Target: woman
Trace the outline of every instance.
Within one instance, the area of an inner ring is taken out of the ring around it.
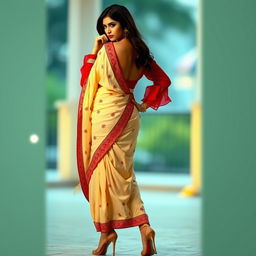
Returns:
[[[131,15],[124,6],[112,5],[102,12],[97,22],[97,30],[100,36],[97,36],[92,53],[85,56],[81,71],[82,75],[80,83],[82,87],[79,103],[77,133],[77,159],[80,184],[84,194],[90,205],[90,210],[97,232],[102,232],[97,249],[93,250],[93,255],[104,255],[110,243],[113,242],[113,255],[115,251],[115,245],[117,238],[115,229],[139,226],[143,247],[141,256],[157,254],[154,241],[155,233],[151,227],[140,194],[133,168],[133,160],[140,121],[139,112],[145,112],[148,107],[155,109],[172,101],[168,95],[168,87],[171,83],[169,78],[153,59],[146,44],[144,43]],[[133,91],[137,82],[144,75],[155,84],[147,87],[141,104],[136,102],[133,95]]]

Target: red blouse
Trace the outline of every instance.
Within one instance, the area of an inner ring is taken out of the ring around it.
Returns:
[[[147,86],[142,101],[152,108],[156,110],[161,106],[165,105],[172,101],[170,97],[168,95],[168,88],[171,84],[171,80],[170,79],[167,75],[160,67],[156,62],[157,61],[153,60],[151,70],[149,71],[145,69],[144,72],[145,77],[153,82],[153,85]]]
[[[156,110],[161,106],[165,105],[172,101],[168,94],[168,88],[171,84],[171,80],[167,75],[153,59],[151,71],[144,69],[144,71],[141,75],[137,80],[127,80],[128,86],[132,89],[134,88],[138,80],[144,75],[145,75],[147,79],[153,81],[153,85],[147,86],[142,101],[150,107],[155,110]],[[96,54],[89,54],[84,56],[83,66],[80,68],[81,74],[80,85],[83,86],[86,82],[89,75],[90,71],[97,56]]]

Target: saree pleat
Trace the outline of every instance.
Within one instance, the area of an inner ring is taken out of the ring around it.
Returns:
[[[140,123],[140,115],[131,100],[133,97],[123,77],[114,48],[113,43],[107,43],[99,52],[96,60],[91,70],[87,81],[81,92],[79,103],[77,137],[77,154],[78,168],[81,187],[86,198],[90,204],[90,211],[97,231],[106,232],[116,228],[125,228],[140,225],[149,222],[140,193],[134,172],[133,160]]]

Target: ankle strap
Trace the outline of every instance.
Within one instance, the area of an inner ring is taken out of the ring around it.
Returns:
[[[142,224],[139,228],[141,229],[145,227],[150,227],[150,225],[146,223],[144,224]]]

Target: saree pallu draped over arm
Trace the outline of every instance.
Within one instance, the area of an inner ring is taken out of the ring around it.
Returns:
[[[78,110],[77,133],[77,163],[81,189],[90,206],[91,213],[95,227],[98,232],[108,232],[114,229],[121,228],[126,228],[140,225],[149,222],[140,193],[134,172],[133,159],[140,122],[140,116],[132,100],[133,96],[123,75],[117,57],[113,43],[109,42],[103,46],[96,56],[87,56],[84,60],[84,65],[80,71],[84,71],[80,82],[82,89],[80,96]],[[88,64],[89,58],[93,64]]]
[[[84,57],[83,65],[80,70],[81,71],[81,75],[80,84],[82,87],[86,84],[90,71],[94,63],[97,56],[97,54],[88,54],[84,56]]]

